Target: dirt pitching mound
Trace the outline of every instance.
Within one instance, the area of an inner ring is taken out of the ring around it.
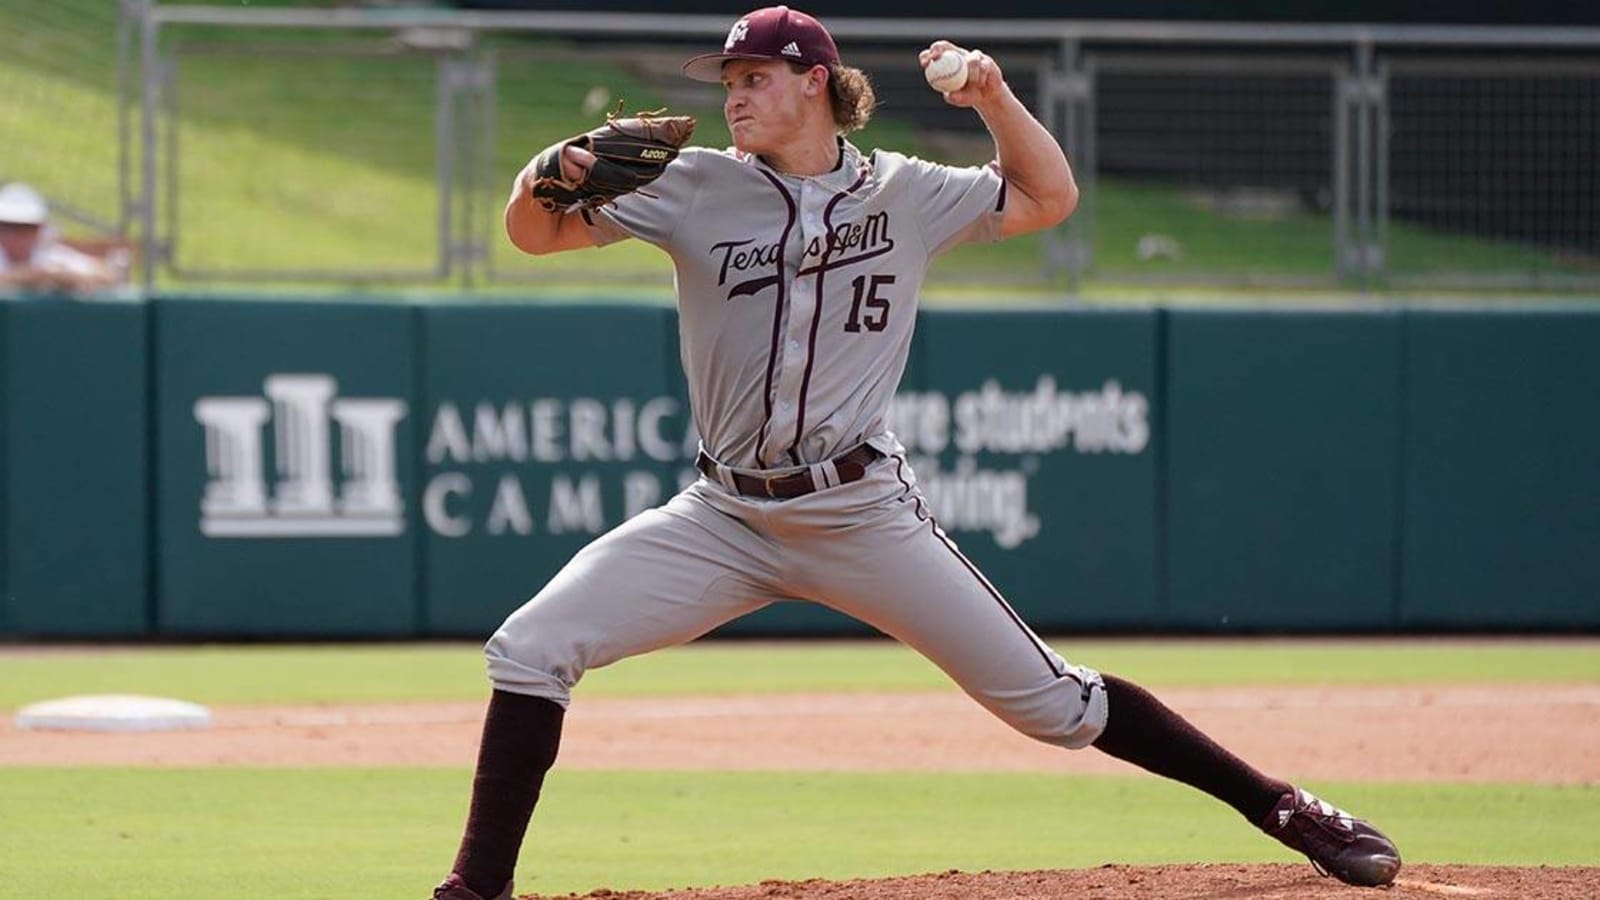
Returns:
[[[1385,900],[1437,900],[1441,898],[1502,898],[1506,900],[1592,900],[1600,895],[1600,868],[1534,868],[1407,865],[1395,886],[1381,892],[1352,888],[1318,875],[1306,865],[1275,864],[1271,865],[1180,865],[1145,867],[1108,865],[1093,869],[1017,872],[945,873],[871,880],[782,882],[770,881],[755,885],[655,892],[598,890],[582,895],[528,895],[524,900],[742,900],[1042,900],[1075,897],[1109,900],[1356,900],[1363,897],[1381,897]]]

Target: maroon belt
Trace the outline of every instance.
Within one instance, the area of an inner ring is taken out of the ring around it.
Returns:
[[[790,499],[811,493],[817,489],[809,471],[801,471],[779,476],[764,477],[729,471],[730,478],[738,493],[745,496],[778,499]],[[832,463],[838,474],[840,484],[847,484],[861,479],[871,463],[883,457],[881,452],[867,444],[862,444],[833,459]],[[708,479],[719,480],[719,465],[702,451],[696,457],[696,466]]]

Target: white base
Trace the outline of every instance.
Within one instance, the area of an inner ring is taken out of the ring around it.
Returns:
[[[111,732],[141,732],[206,729],[210,727],[211,715],[205,707],[180,700],[134,695],[83,695],[40,702],[25,707],[16,714],[15,724],[18,729]]]

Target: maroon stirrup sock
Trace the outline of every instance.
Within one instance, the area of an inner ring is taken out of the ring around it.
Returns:
[[[471,890],[486,898],[497,897],[513,877],[518,854],[546,774],[556,760],[565,708],[549,700],[495,690],[488,705],[473,782],[471,803],[465,829],[453,870]]]
[[[1138,685],[1112,675],[1104,675],[1109,713],[1106,728],[1093,745],[1105,753],[1196,788],[1228,804],[1256,825],[1291,786],[1261,773],[1225,749]]]

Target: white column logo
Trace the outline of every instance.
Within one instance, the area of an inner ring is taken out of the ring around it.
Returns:
[[[200,531],[209,537],[392,537],[404,533],[404,508],[397,477],[395,437],[398,423],[406,415],[406,403],[397,398],[337,398],[336,380],[321,374],[276,374],[264,380],[265,397],[202,397],[194,404],[195,419],[204,427],[208,480],[201,502]],[[269,499],[266,481],[262,426],[272,422],[277,477]],[[341,480],[336,498],[330,421],[339,426]]]

